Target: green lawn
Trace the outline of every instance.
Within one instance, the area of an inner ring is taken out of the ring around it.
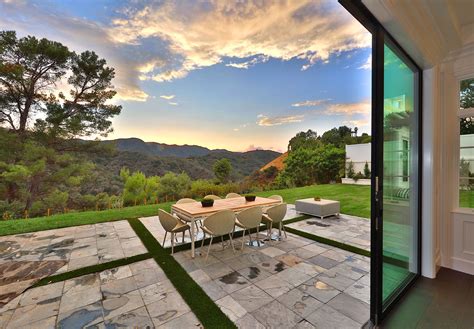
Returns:
[[[474,208],[474,191],[468,190],[461,190],[459,195],[460,203],[460,207],[465,208]]]
[[[14,234],[39,231],[43,230],[111,221],[156,215],[159,208],[169,210],[172,202],[153,205],[139,206],[100,211],[74,212],[66,214],[55,215],[48,217],[41,217],[26,219],[0,221],[0,236]],[[368,218],[370,217],[370,186],[347,185],[337,184],[328,184],[326,185],[316,185],[298,188],[268,191],[257,193],[260,196],[269,196],[273,194],[279,194],[283,196],[286,203],[294,203],[295,199],[307,198],[317,196],[328,199],[337,200],[341,202],[341,213]]]

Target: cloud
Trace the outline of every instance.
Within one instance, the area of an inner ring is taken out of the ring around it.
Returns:
[[[247,69],[259,63],[263,63],[268,61],[270,57],[266,56],[260,55],[248,61],[243,62],[239,63],[232,63],[225,64],[226,66],[231,67],[243,69]]]
[[[115,67],[116,75],[113,82],[118,93],[113,100],[120,99],[130,101],[146,101],[149,97],[147,93],[142,90],[138,84],[139,72],[149,70],[149,66],[143,66],[148,60],[136,54],[145,54],[139,46],[131,53],[129,48],[112,40],[108,31],[98,23],[60,13],[55,13],[50,10],[46,10],[37,5],[32,5],[24,1],[0,1],[0,30],[16,30],[19,37],[34,35],[39,38],[46,38],[60,42],[77,52],[88,50],[93,50],[100,56],[106,59],[109,66]],[[151,61],[158,62],[158,58],[152,58]]]
[[[331,104],[326,107],[324,113],[330,115],[369,115],[371,111],[371,105],[370,101],[362,101],[364,102],[350,103],[341,103]]]
[[[175,106],[180,105],[176,102],[168,102],[169,105],[171,105]]]
[[[261,114],[257,116],[257,125],[262,126],[276,126],[291,123],[295,123],[303,121],[304,117],[304,115],[295,115],[281,116],[269,117],[265,115]]]
[[[243,151],[246,152],[260,150],[264,150],[264,148],[260,146],[256,146],[252,144],[250,145]],[[267,149],[274,149],[271,147],[269,148]]]
[[[371,69],[372,67],[372,55],[370,54],[366,61],[367,62],[365,62],[359,67],[357,68],[360,69]]]
[[[176,95],[162,95],[159,97],[167,100],[170,100],[176,97],[174,96]]]
[[[357,127],[361,127],[368,126],[370,125],[370,121],[367,119],[362,119],[360,120],[349,120],[343,121],[344,126],[345,125]]]
[[[286,60],[297,58],[305,61],[301,69],[307,69],[319,61],[327,64],[331,55],[356,49],[370,47],[371,36],[345,9],[336,2],[322,2],[310,0],[280,1],[222,1],[215,0],[206,2],[196,1],[169,1],[145,5],[138,9],[125,7],[121,12],[121,16],[111,21],[107,29],[108,37],[118,44],[137,47],[151,40],[158,40],[166,50],[166,54],[162,51],[149,50],[149,54],[156,57],[158,65],[147,65],[140,79],[150,79],[160,82],[168,81],[185,77],[190,71],[221,63],[226,58],[244,59],[244,62],[232,62],[225,65],[237,68],[245,69],[271,58]]]
[[[302,102],[298,102],[291,105],[293,107],[304,107],[317,106],[328,103],[331,100],[329,99],[320,99],[318,100],[307,100]]]

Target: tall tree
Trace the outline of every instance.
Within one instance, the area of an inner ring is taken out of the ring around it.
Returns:
[[[215,162],[213,167],[214,173],[216,177],[221,183],[225,183],[229,181],[232,170],[232,166],[230,161],[226,158],[221,158],[223,159],[218,160]]]
[[[23,134],[28,127],[28,121],[33,113],[41,108],[41,103],[47,98],[47,94],[50,89],[66,72],[71,53],[68,48],[60,43],[44,39],[40,39],[30,36],[18,39],[14,31],[0,31],[0,124],[6,124],[13,130]]]

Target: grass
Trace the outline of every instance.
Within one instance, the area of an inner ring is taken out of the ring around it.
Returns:
[[[74,212],[46,217],[0,221],[0,236],[7,235],[38,231],[104,222],[136,218],[156,215],[160,208],[169,210],[172,202],[158,204],[138,206],[99,211]],[[349,185],[335,184],[325,184],[296,188],[259,192],[254,194],[261,196],[269,196],[275,194],[282,195],[286,203],[294,203],[296,199],[307,198],[317,196],[328,199],[337,200],[341,202],[341,212],[345,214],[363,217],[370,218],[370,186]]]
[[[230,320],[201,288],[189,275],[173,257],[168,250],[163,248],[141,222],[137,219],[130,219],[129,222],[132,227],[145,246],[150,252],[157,263],[165,273],[168,278],[196,316],[205,328],[236,328],[235,324]]]
[[[159,208],[169,211],[171,206],[172,202],[152,205],[146,205],[99,211],[73,212],[62,214],[54,215],[47,217],[39,217],[27,219],[18,219],[14,220],[0,221],[0,236],[53,229],[74,226],[91,224],[121,220],[142,217],[157,215]]]
[[[308,198],[319,196],[322,198],[327,199],[340,201],[341,205],[341,213],[356,216],[367,218],[370,218],[370,186],[366,186],[342,184],[325,184],[323,185],[315,185],[303,187],[287,189],[268,191],[255,193],[260,196],[269,196],[273,194],[278,194],[282,196],[287,203],[294,203],[297,199]]]
[[[29,289],[50,284],[52,283],[59,282],[90,274],[104,271],[105,270],[123,266],[148,259],[152,257],[151,253],[141,254],[100,264],[85,267],[59,274],[46,277],[42,279],[37,282],[32,286],[27,289]]]
[[[474,208],[474,191],[468,190],[460,190],[459,193],[459,206],[462,208]]]

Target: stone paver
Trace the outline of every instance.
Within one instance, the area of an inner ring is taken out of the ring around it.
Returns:
[[[127,221],[117,221],[103,223],[21,234],[0,237],[0,272],[2,276],[0,283],[0,307],[4,306],[11,301],[22,292],[41,278],[54,274],[81,268],[147,252],[145,247],[135,233]]]
[[[275,241],[259,248],[246,246],[241,250],[241,239],[235,239],[236,252],[234,256],[230,248],[223,250],[220,244],[212,245],[208,263],[203,261],[204,257],[198,254],[193,261],[188,250],[173,254],[175,258],[191,276],[239,328],[360,328],[369,318],[368,282],[370,262],[369,258],[325,245],[288,233],[288,238],[281,241]]]
[[[322,219],[314,217],[293,223],[287,225],[290,227],[306,232],[340,242],[342,242],[366,250],[370,250],[370,219],[342,214],[338,218],[334,216]]]
[[[161,269],[153,260],[146,260],[132,264],[44,286],[30,289],[16,298],[16,306],[9,309],[0,309],[0,328],[81,328],[85,327],[106,328],[128,327],[133,328],[198,328],[202,327],[197,319]],[[145,275],[147,285],[138,287],[144,283],[143,272],[149,273]],[[157,275],[149,275],[152,271]]]

